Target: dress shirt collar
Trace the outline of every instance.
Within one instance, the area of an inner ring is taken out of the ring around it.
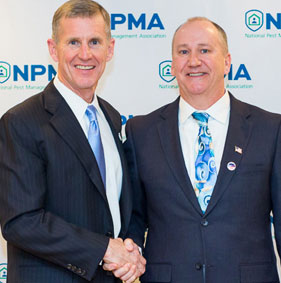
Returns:
[[[227,123],[227,121],[230,109],[230,99],[228,91],[225,91],[225,94],[215,103],[209,108],[207,110],[198,112],[205,112],[209,114],[212,119],[214,119],[223,124]],[[179,123],[181,124],[185,123],[186,120],[192,117],[193,116],[191,116],[193,112],[198,111],[189,104],[181,97],[180,96],[179,107]]]
[[[77,118],[80,123],[83,120],[85,113],[86,110],[89,105],[94,105],[97,111],[98,116],[102,118],[104,118],[103,113],[99,105],[98,99],[97,99],[95,94],[94,97],[93,101],[89,104],[78,95],[71,90],[67,87],[59,80],[58,76],[56,76],[54,80],[54,84],[57,89],[70,107],[74,114]]]

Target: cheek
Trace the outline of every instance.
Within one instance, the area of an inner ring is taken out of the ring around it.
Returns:
[[[66,48],[59,53],[60,57],[59,55],[60,62],[62,62],[64,64],[69,64],[75,59],[77,54],[78,54],[78,51],[70,49],[71,48]]]
[[[103,64],[102,63],[107,61],[108,56],[107,52],[106,52],[103,50],[95,49],[91,51],[91,55],[92,59],[99,63],[99,64]]]
[[[171,70],[172,71],[172,75],[175,75],[179,73],[183,69],[185,65],[183,61],[184,60],[178,59],[176,59],[175,61],[174,59]]]
[[[214,57],[214,60],[209,60],[211,61],[206,62],[206,64],[210,70],[211,70],[213,74],[220,77],[224,75],[225,73],[226,68],[224,60],[223,60],[220,58],[215,59]]]
[[[105,62],[103,63],[107,62],[111,60],[113,54],[109,51],[111,50],[105,49],[100,49],[102,50],[98,50],[98,52],[96,54],[96,58],[98,58],[98,59],[101,63]]]

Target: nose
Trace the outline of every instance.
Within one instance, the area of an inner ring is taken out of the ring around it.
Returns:
[[[79,52],[79,58],[83,60],[88,60],[91,56],[91,51],[89,46],[87,45],[89,44],[83,44],[85,43],[81,44],[81,46]]]
[[[188,65],[191,67],[196,67],[201,65],[201,61],[199,55],[194,52],[190,52],[188,60]]]

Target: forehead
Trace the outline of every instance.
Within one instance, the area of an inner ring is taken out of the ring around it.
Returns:
[[[217,30],[213,24],[207,21],[201,20],[197,20],[195,21],[187,22],[180,27],[176,33],[174,39],[174,44],[175,46],[183,44],[191,45],[198,44],[214,44],[220,41],[219,34]]]
[[[60,28],[60,33],[76,33],[82,35],[86,33],[93,32],[105,32],[105,22],[101,14],[97,14],[90,17],[86,16],[84,17],[80,16],[76,17],[64,17],[61,19],[59,24]]]

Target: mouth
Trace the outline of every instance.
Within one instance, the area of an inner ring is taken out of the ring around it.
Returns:
[[[75,68],[82,70],[91,70],[95,68],[95,66],[91,66],[79,65],[75,65]]]
[[[199,73],[188,73],[187,75],[191,77],[197,77],[205,75],[206,73],[201,72]]]

